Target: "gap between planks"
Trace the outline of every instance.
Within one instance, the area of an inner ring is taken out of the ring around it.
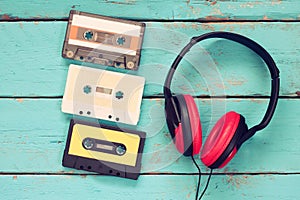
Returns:
[[[213,20],[197,19],[185,20],[179,20],[159,19],[139,19],[123,18],[119,18],[121,19],[132,20],[142,22],[163,22],[169,23],[176,22],[184,22],[191,23],[189,22],[208,23],[217,23],[215,22],[222,23],[250,23],[248,22],[255,23],[272,23],[276,22],[280,23],[284,22],[285,23],[289,23],[300,22],[300,20],[280,19],[282,20],[247,20],[243,19],[239,20],[217,19]],[[59,18],[47,19],[33,18],[21,19],[17,18],[19,19],[15,19],[1,20],[0,18],[0,22],[67,22],[69,18]]]
[[[236,96],[229,96],[231,95],[225,96],[203,96],[199,95],[201,96],[192,96],[193,98],[200,99],[270,99],[270,96],[266,96],[262,95],[261,96],[255,95],[250,95],[240,96],[242,95]],[[0,99],[61,99],[64,97],[62,96],[0,96]],[[143,99],[164,99],[164,96],[162,95],[153,95],[149,96],[143,96]],[[287,96],[283,95],[278,97],[280,98],[278,99],[300,99],[300,95],[294,96]],[[174,95],[176,95],[175,93]]]
[[[86,173],[56,172],[51,173],[39,172],[0,172],[0,176],[7,175],[27,175],[42,176],[46,175],[51,176],[55,176],[59,175],[63,176],[65,175],[78,176],[106,176],[111,177],[108,175],[99,174],[91,173]],[[256,173],[248,172],[250,173],[244,172],[232,172],[228,173],[220,172],[213,172],[212,175],[216,175],[220,176],[227,175],[237,175],[235,176],[246,175],[256,176],[267,175],[283,175],[281,176],[290,175],[300,175],[300,172],[254,172]],[[187,176],[191,176],[198,175],[198,173],[178,173],[158,172],[153,172],[149,173],[140,173],[141,176],[150,176],[148,175],[155,176],[163,175],[172,176],[183,176],[181,175]],[[209,172],[202,172],[201,175],[205,175],[205,176],[209,175]]]

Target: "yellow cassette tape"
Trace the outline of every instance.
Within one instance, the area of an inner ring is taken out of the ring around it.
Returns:
[[[141,167],[141,161],[146,133],[140,131],[124,129],[120,129],[115,127],[100,124],[96,124],[80,121],[76,121],[72,119],[70,123],[67,141],[62,162],[63,166],[78,169],[95,172],[102,174],[118,176],[133,179],[137,179],[139,175]]]

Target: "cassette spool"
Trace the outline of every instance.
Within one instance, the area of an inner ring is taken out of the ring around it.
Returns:
[[[141,49],[145,28],[145,23],[131,21],[102,16],[73,10],[71,10],[62,52],[62,56],[65,58],[109,66],[110,66],[132,70],[137,70],[140,61]]]
[[[120,129],[118,128],[100,124],[96,124],[80,121],[75,121],[73,118],[70,123],[66,145],[64,152],[62,163],[63,166],[72,168],[94,172],[101,174],[117,176],[132,179],[137,179],[141,169],[141,162],[146,134],[147,133],[139,131],[126,129]]]
[[[135,125],[139,122],[140,110],[145,81],[145,78],[138,76],[115,72],[104,70],[81,66],[71,64],[69,68],[65,90],[62,102],[62,112],[100,119],[101,119]]]

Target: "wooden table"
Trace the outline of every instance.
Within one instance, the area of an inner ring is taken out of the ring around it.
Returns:
[[[167,71],[176,55],[191,37],[212,31],[230,31],[242,34],[251,38],[266,48],[274,58],[281,72],[281,83],[280,98],[276,112],[269,126],[244,144],[237,155],[229,165],[222,169],[215,171],[207,192],[203,199],[300,199],[300,147],[299,143],[300,123],[300,78],[300,0],[235,1],[201,0],[193,1],[144,1],[138,0],[94,1],[90,0],[56,1],[21,0],[17,1],[3,0],[0,3],[0,60],[0,111],[0,199],[144,199],[194,199],[197,179],[197,170],[193,165],[191,159],[178,155],[172,143],[165,124],[162,93],[162,86]],[[141,177],[137,181],[105,176],[64,168],[61,163],[69,122],[72,116],[61,112],[61,102],[69,64],[74,62],[62,58],[61,54],[68,14],[71,9],[146,22],[147,26],[142,53],[140,68],[135,74],[145,77],[147,82],[145,89],[140,121],[137,128],[147,132],[147,136]],[[267,69],[259,58],[246,48],[232,42],[221,40],[211,40],[194,49],[191,53],[195,65],[185,64],[178,70],[172,86],[175,93],[189,93],[197,97],[197,104],[200,110],[204,136],[206,137],[211,126],[225,111],[234,110],[243,114],[246,118],[249,126],[259,122],[267,105],[270,88],[270,77]],[[201,165],[202,171],[206,173],[202,177],[202,189],[207,177],[208,169]],[[227,98],[221,97],[225,94]]]

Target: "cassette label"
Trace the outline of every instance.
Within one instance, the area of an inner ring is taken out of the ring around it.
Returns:
[[[137,70],[139,64],[141,48],[145,27],[144,23],[129,21],[87,13],[76,11],[72,11],[71,10],[63,49],[62,56],[66,58],[99,64],[108,66],[112,66],[120,68],[124,68],[132,70]]]
[[[144,132],[120,129],[113,127],[96,124],[80,121],[75,121],[72,119],[70,123],[69,132],[63,159],[63,166],[95,172],[102,174],[114,175],[128,178],[137,179],[141,168],[141,158],[146,134]]]
[[[131,166],[135,166],[136,162],[140,138],[139,136],[128,133],[118,131],[79,124],[75,124],[73,127],[72,137],[70,142],[69,155],[75,155],[87,158],[93,158],[99,160],[107,161],[126,165]],[[117,148],[121,148],[126,149],[126,153],[122,154],[118,154],[116,150]]]
[[[62,112],[89,117],[136,125],[139,119],[140,113],[140,109],[145,81],[144,77],[137,76],[121,73],[75,65],[71,64],[69,68],[65,90],[62,102]]]

